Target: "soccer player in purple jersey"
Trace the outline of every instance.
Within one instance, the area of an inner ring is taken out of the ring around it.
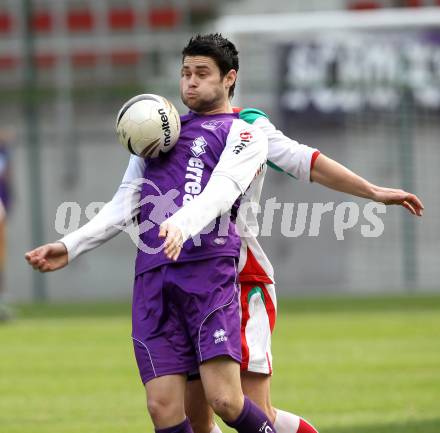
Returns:
[[[267,153],[267,138],[260,130],[245,123],[233,112],[230,100],[234,89],[238,67],[238,53],[232,43],[217,34],[208,38],[193,37],[184,50],[180,85],[182,100],[191,111],[181,118],[182,127],[180,137],[173,151],[148,161],[148,182],[143,183],[141,193],[140,226],[151,224],[152,214],[165,216],[179,208],[172,216],[140,234],[136,264],[136,275],[133,293],[132,334],[135,353],[140,375],[146,389],[148,409],[157,433],[193,432],[190,423],[186,417],[184,403],[187,374],[199,370],[207,401],[213,409],[228,425],[243,433],[276,432],[268,416],[254,403],[243,395],[240,380],[241,355],[237,265],[241,242],[235,227],[236,201],[243,194],[266,161]],[[34,267],[46,270],[32,252],[25,256]],[[216,227],[199,235],[198,241],[189,238],[197,234],[213,220]],[[232,207],[232,211],[227,218],[218,218]],[[165,238],[164,250],[160,252],[161,238]]]
[[[242,384],[245,391],[266,413],[274,423],[278,433],[312,433],[317,432],[308,422],[293,414],[272,407],[270,400],[270,377],[272,372],[270,346],[270,336],[276,316],[276,299],[274,287],[273,269],[255,237],[242,239],[239,267],[241,288],[242,328]],[[388,204],[400,204],[408,208],[414,214],[421,215],[423,206],[415,195],[403,191],[374,186],[339,164],[320,154],[317,150],[297,143],[276,130],[265,114],[256,109],[245,109],[240,114],[240,118],[259,127],[269,138],[269,159],[272,167],[287,174],[292,177],[306,182],[312,180],[333,189]],[[49,244],[41,247],[34,262],[35,266],[44,271],[59,269],[79,255],[100,245],[118,233],[122,224],[138,214],[138,207],[140,188],[133,186],[133,181],[144,175],[148,177],[143,159],[132,156],[121,186],[113,198],[94,219],[78,230],[62,239],[65,245],[58,243]],[[200,381],[194,380],[187,385],[187,410],[196,433],[219,433],[220,429],[214,422],[212,414],[206,401]],[[246,200],[258,203],[264,172],[246,193]],[[261,308],[265,309],[269,320],[262,321],[253,316]],[[247,222],[251,227],[256,223],[255,215],[246,215],[252,220]],[[251,301],[254,308],[248,307]],[[246,340],[251,336],[253,342]],[[262,301],[263,307],[258,306]]]
[[[7,146],[8,144],[9,138],[8,134],[0,132],[0,321],[5,321],[9,319],[12,313],[9,308],[3,304],[2,300],[4,293],[4,273],[6,254],[6,221],[10,203],[10,158]]]

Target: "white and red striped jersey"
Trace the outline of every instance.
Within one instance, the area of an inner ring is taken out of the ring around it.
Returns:
[[[241,208],[245,210],[239,213],[238,226],[243,232],[239,263],[240,281],[245,282],[256,281],[264,283],[274,283],[274,268],[257,239],[258,229],[257,211],[260,199],[267,167],[265,168],[252,183],[242,199]],[[288,138],[280,131],[264,116],[259,116],[252,124],[258,127],[268,136],[268,166],[301,181],[310,182],[310,172],[316,158],[319,154],[318,150],[302,144]]]

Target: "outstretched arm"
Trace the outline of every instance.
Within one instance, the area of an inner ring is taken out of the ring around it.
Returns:
[[[348,169],[341,164],[321,154],[315,149],[297,142],[287,137],[270,122],[265,113],[254,109],[245,109],[240,114],[243,119],[259,127],[268,136],[268,165],[277,170],[285,173],[299,180],[306,181],[313,181],[331,189],[383,203],[387,205],[400,205],[404,207],[414,215],[422,216],[424,207],[420,199],[413,194],[402,190],[382,187],[373,184]]]
[[[424,207],[420,199],[415,195],[399,189],[384,188],[373,184],[348,169],[339,163],[329,158],[321,153],[317,158],[311,171],[311,180],[334,190],[383,203],[387,205],[401,205],[410,211],[413,215],[422,216]]]
[[[26,253],[25,258],[32,267],[43,272],[53,271],[63,268],[76,257],[101,245],[117,235],[139,212],[138,204],[140,191],[140,185],[135,181],[143,177],[145,165],[144,160],[138,157],[132,156],[121,184],[110,202],[106,203],[99,213],[86,224],[57,242],[46,244]]]

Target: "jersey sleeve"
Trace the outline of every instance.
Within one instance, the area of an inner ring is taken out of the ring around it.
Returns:
[[[98,214],[87,223],[78,229],[59,240],[66,246],[69,262],[83,253],[91,250],[101,245],[115,236],[135,218],[139,212],[139,202],[141,187],[140,180],[144,177],[145,162],[142,158],[132,155],[122,181],[112,200],[105,204]]]
[[[281,131],[277,130],[273,124],[265,116],[260,116],[255,120],[254,125],[259,127],[266,135],[268,139],[268,166],[278,171],[286,173],[292,177],[301,181],[310,182],[311,178],[310,175],[313,164],[320,152],[316,149],[300,143],[285,136]]]
[[[255,176],[264,164],[267,156],[267,138],[262,132],[238,119],[233,124],[227,138],[226,145],[214,170],[206,186],[200,195],[180,209],[164,223],[170,223],[180,228],[184,242],[190,237],[198,234],[213,220],[230,209],[238,197],[246,191]]]
[[[244,193],[255,176],[267,160],[268,150],[268,140],[265,134],[259,128],[248,124],[242,120],[238,119],[233,122],[232,126],[227,138],[226,144],[219,161],[211,176],[220,176],[227,177],[235,182],[242,194]]]
[[[120,188],[130,188],[139,189],[139,183],[138,181],[144,177],[145,165],[145,160],[140,157],[135,155],[131,155],[130,158],[129,163],[125,172],[121,183]]]
[[[219,216],[227,212],[241,194],[241,191],[235,182],[228,177],[219,175],[211,177],[201,194],[193,200],[189,202],[172,216],[165,221],[164,224],[169,223],[178,227],[182,233],[183,242],[199,234],[212,221]]]

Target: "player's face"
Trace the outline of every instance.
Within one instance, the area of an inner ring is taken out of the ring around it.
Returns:
[[[236,73],[232,70],[225,77],[221,77],[220,70],[214,60],[209,57],[201,56],[185,56],[181,71],[180,90],[183,103],[190,109],[195,112],[202,113],[209,113],[224,106],[229,101],[229,88],[235,80]]]

